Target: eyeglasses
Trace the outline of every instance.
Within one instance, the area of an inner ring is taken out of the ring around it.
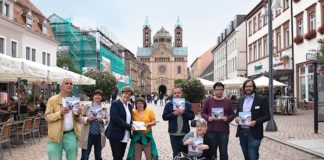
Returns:
[[[73,83],[71,82],[65,82],[65,85],[71,85],[72,87]]]
[[[245,88],[252,88],[254,87],[250,85],[246,85]]]

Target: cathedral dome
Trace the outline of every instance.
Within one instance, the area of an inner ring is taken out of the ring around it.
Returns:
[[[154,43],[159,42],[164,42],[171,43],[171,40],[172,38],[168,31],[167,31],[162,27],[155,35],[153,38],[154,39]]]

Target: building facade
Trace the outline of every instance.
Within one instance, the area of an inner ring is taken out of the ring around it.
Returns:
[[[273,37],[273,79],[286,84],[287,86],[286,93],[280,92],[276,94],[284,94],[292,96],[294,88],[294,78],[293,73],[294,67],[293,65],[294,55],[292,47],[292,28],[291,19],[292,13],[291,4],[291,0],[282,0],[281,3],[281,9],[272,10],[273,19],[272,23]],[[268,32],[268,19],[266,14],[262,15],[263,8],[267,6],[267,2],[262,1],[246,16],[247,32],[247,76],[250,78],[256,78],[262,75],[268,76],[269,68],[269,60],[268,45],[269,41]]]
[[[151,72],[151,91],[157,93],[161,95],[170,94],[174,84],[174,80],[179,79],[187,79],[187,47],[183,47],[183,29],[178,18],[174,31],[174,35],[175,40],[172,46],[172,38],[169,32],[162,27],[153,37],[153,43],[151,43],[151,28],[147,20],[146,21],[143,28],[143,47],[138,47],[137,54],[137,58],[141,61],[148,65]]]
[[[53,35],[51,27],[48,21],[41,11],[36,8],[29,0],[0,0],[0,54],[4,54],[13,57],[26,59],[37,63],[49,66],[56,66],[56,52],[58,44]],[[8,97],[13,96],[15,91],[14,82],[3,81],[3,83],[0,79],[0,92],[8,93]],[[32,84],[29,81],[28,84]]]
[[[149,95],[151,92],[151,73],[147,64],[138,60],[133,53],[124,47],[123,46],[124,50],[125,68],[125,74],[130,76],[131,82],[132,87],[140,93],[136,93],[136,94],[145,95]]]
[[[308,0],[306,1],[297,1],[293,3],[293,19],[294,28],[293,26],[294,42],[294,60],[295,70],[294,74],[295,78],[295,83],[294,87],[296,88],[295,92],[295,96],[297,99],[299,107],[301,107],[304,105],[304,101],[308,102],[307,105],[308,108],[313,108],[314,94],[314,67],[310,60],[306,59],[306,53],[312,53],[314,54],[319,51],[320,47],[318,40],[323,39],[324,28],[322,28],[324,25],[324,0]],[[318,77],[318,91],[324,91],[324,70],[319,67],[317,69],[319,74]]]
[[[210,64],[213,60],[213,54],[211,52],[214,47],[213,47],[208,50],[195,59],[193,63],[190,66],[190,72],[191,78],[195,79],[199,77],[201,77],[200,76]]]

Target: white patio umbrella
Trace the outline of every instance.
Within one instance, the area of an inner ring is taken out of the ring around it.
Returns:
[[[0,81],[16,81],[18,76],[19,77],[23,79],[27,79],[29,81],[34,82],[41,81],[47,78],[48,71],[42,67],[42,64],[40,64],[20,58],[16,58],[2,54],[0,54],[0,72],[1,76],[0,77]]]
[[[269,78],[264,76],[262,76],[254,80],[255,83],[257,88],[260,87],[268,87],[269,85]],[[286,86],[286,84],[280,82],[275,80],[273,80],[273,86],[277,87]]]
[[[69,71],[59,67],[48,67],[49,69],[49,81],[52,82],[60,82],[62,79],[67,78],[71,78],[73,83],[75,84],[84,85],[93,85],[95,84],[95,80],[93,79],[80,74],[75,73],[71,71]]]
[[[199,81],[200,79],[200,81],[205,87],[205,89],[212,89],[214,84],[214,83],[215,82],[211,81],[201,78],[197,78]]]
[[[234,89],[237,88],[237,89],[242,87],[245,80],[247,80],[247,78],[243,77],[237,77],[233,78],[222,81],[220,82],[222,83],[227,87],[225,88],[230,88]]]

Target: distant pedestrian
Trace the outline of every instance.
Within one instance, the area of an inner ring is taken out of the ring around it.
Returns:
[[[168,121],[168,130],[170,137],[171,146],[173,151],[173,157],[175,157],[180,151],[181,144],[184,137],[188,132],[190,132],[189,120],[193,120],[195,116],[193,110],[192,112],[192,108],[191,103],[185,101],[185,105],[183,109],[182,108],[174,110],[173,104],[173,100],[172,100],[166,104],[164,110],[163,114],[162,116],[163,120]],[[182,98],[183,94],[182,89],[180,86],[175,86],[172,90],[173,94],[173,98]]]
[[[253,80],[247,79],[243,84],[243,89],[245,96],[241,97],[238,103],[238,107],[235,120],[238,124],[237,130],[236,137],[239,137],[241,147],[245,160],[259,160],[259,149],[263,135],[263,123],[270,119],[270,114],[268,104],[266,99],[260,96],[256,92],[256,86]],[[243,119],[238,116],[244,112],[249,113],[251,117],[251,121],[245,125],[241,125],[240,122]]]

